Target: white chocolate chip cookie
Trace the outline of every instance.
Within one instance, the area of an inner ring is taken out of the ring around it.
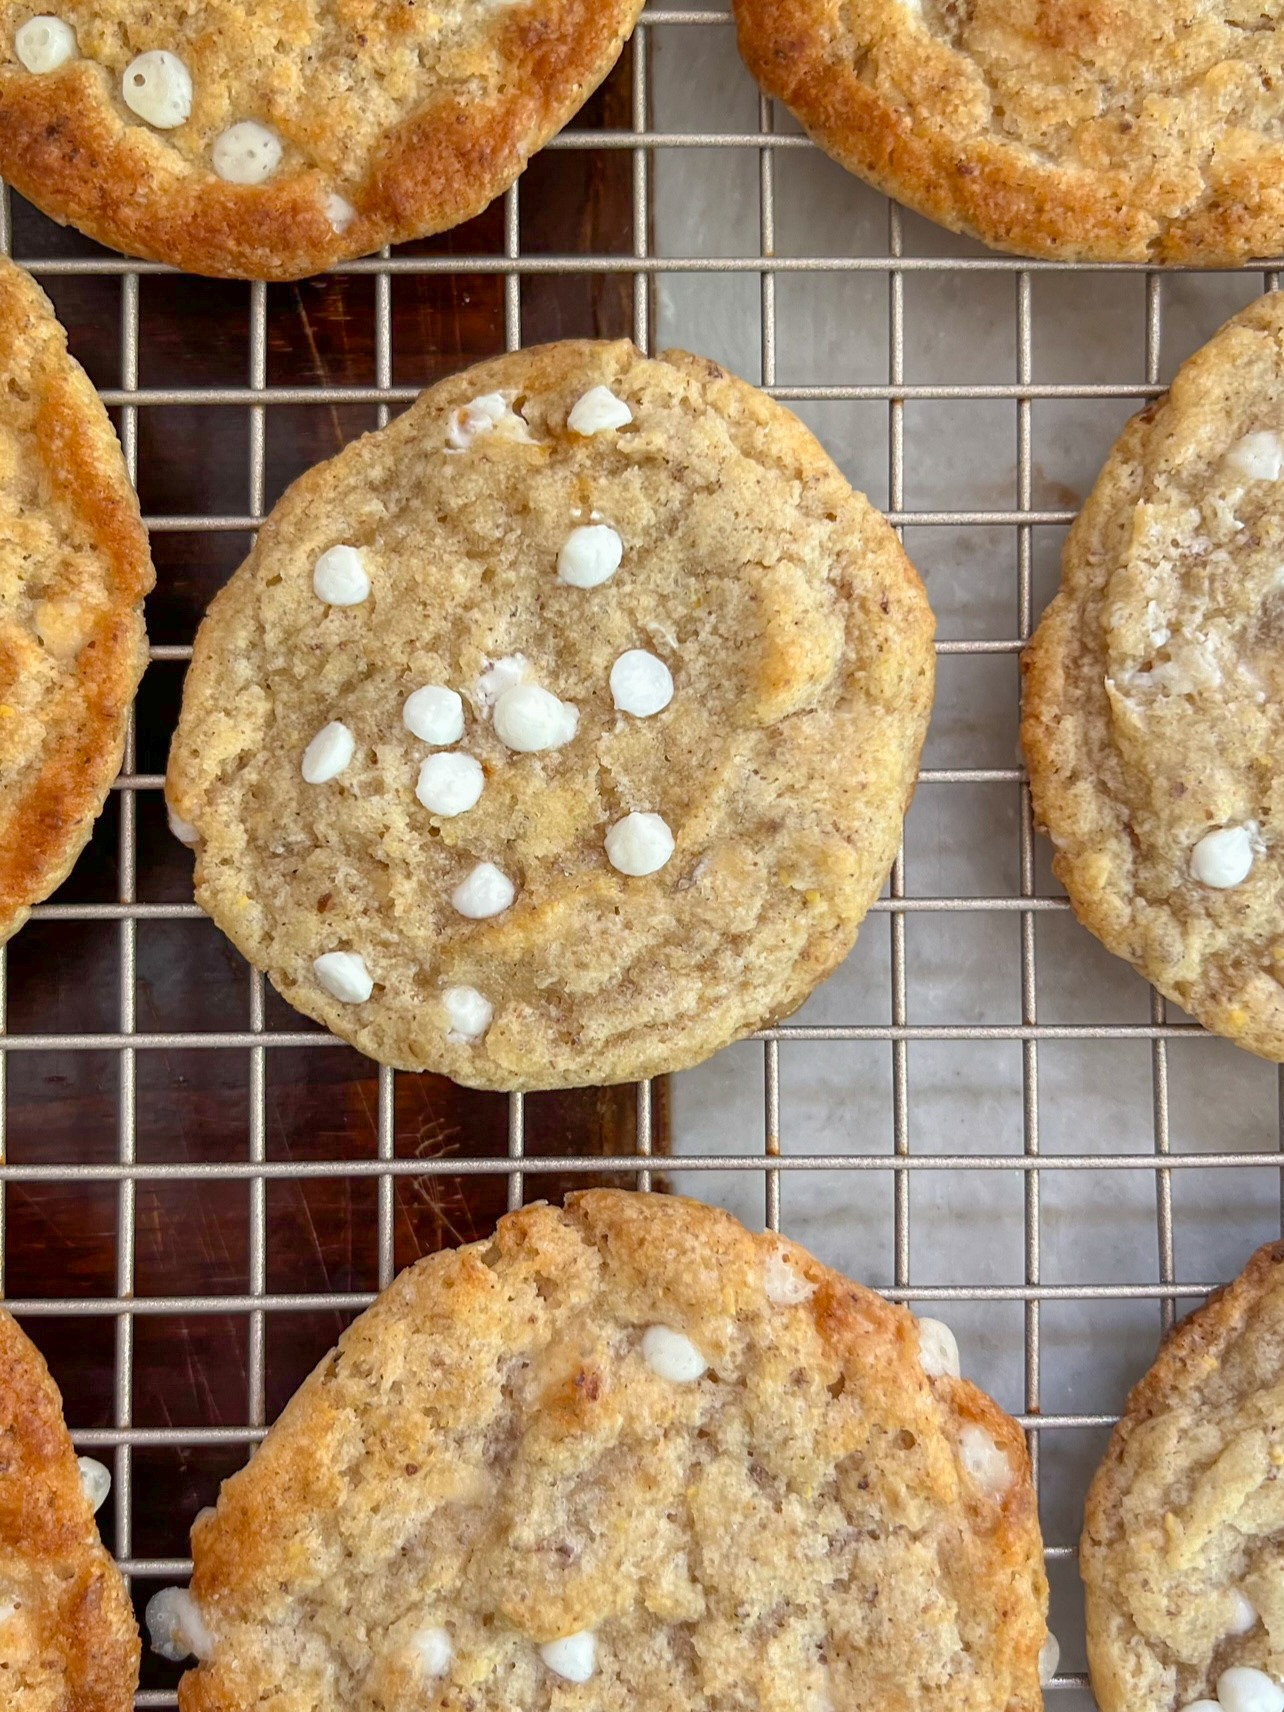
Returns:
[[[925,728],[933,677],[932,620],[921,585],[884,520],[848,487],[811,435],[787,411],[710,363],[678,353],[644,360],[630,344],[566,343],[502,358],[433,388],[405,415],[302,478],[274,511],[249,559],[214,603],[197,637],[166,787],[172,811],[195,830],[197,899],[290,1001],[381,1061],[499,1090],[626,1081],[685,1066],[798,1005],[846,954],[893,858]],[[596,514],[610,519],[626,550],[609,581],[569,584],[557,569],[567,533]],[[471,990],[483,1027],[460,1028],[446,993]],[[329,579],[337,546],[345,550],[341,586]],[[488,423],[461,446],[460,421]],[[359,557],[363,579],[349,584],[347,554]]]
[[[61,1396],[40,1354],[8,1314],[0,1309],[0,1704],[9,1712],[130,1712],[139,1674],[139,1640],[123,1579],[101,1543],[93,1517],[94,1503],[106,1496],[107,1472],[99,1463],[77,1458],[62,1416]]]
[[[116,249],[200,273],[270,279],[303,277],[390,243],[444,230],[478,213],[517,178],[530,156],[571,119],[614,65],[642,7],[642,0],[348,0],[340,4],[293,4],[288,0],[57,0],[55,10],[33,15],[27,0],[0,0],[0,174],[46,212]]]
[[[85,374],[67,353],[65,336],[43,294],[25,273],[0,258],[0,942],[66,877],[88,839],[119,767],[130,707],[147,659],[142,601],[154,573],[136,498],[110,421]]]
[[[194,1527],[191,1599],[168,1598],[155,1626],[169,1656],[184,1644],[200,1659],[179,1685],[180,1712],[530,1712],[533,1708],[788,1712],[878,1707],[894,1712],[1038,1712],[1048,1592],[1023,1433],[974,1385],[924,1371],[914,1317],[771,1234],[752,1235],[724,1212],[672,1197],[597,1190],[505,1217],[491,1241],[433,1255],[401,1275],[303,1385],[261,1447]],[[783,1267],[806,1288],[781,1302],[770,1281]],[[966,1446],[984,1444],[980,1479]]]
[[[1284,297],[1277,293],[1246,308],[1181,368],[1169,392],[1126,426],[1065,546],[1061,591],[1048,609],[1025,656],[1023,739],[1036,812],[1056,847],[1054,866],[1079,917],[1102,941],[1209,1028],[1272,1060],[1284,1060],[1284,497]]]
[[[1239,1278],[1171,1332],[1151,1369],[1134,1388],[1088,1496],[1081,1550],[1091,1682],[1101,1712],[1172,1712],[1207,1702],[1212,1712],[1279,1712],[1284,1705],[1284,1482],[1281,1478],[1281,1400],[1284,1396],[1284,1243],[1260,1248]]]

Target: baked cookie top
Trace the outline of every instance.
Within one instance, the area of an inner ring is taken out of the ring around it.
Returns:
[[[85,844],[119,767],[130,704],[147,660],[142,599],[154,580],[147,540],[114,430],[86,375],[68,355],[65,336],[46,298],[26,274],[0,258],[0,941],[17,931],[31,909],[64,879]]]
[[[290,1002],[381,1061],[495,1089],[626,1081],[691,1064],[768,1019],[790,1012],[846,954],[894,856],[927,719],[933,676],[932,620],[922,588],[890,529],[791,414],[713,364],[678,352],[650,361],[624,343],[565,343],[501,358],[433,387],[404,416],[305,475],[285,496],[199,629],[169,766],[168,800],[196,851],[197,898]]]
[[[1065,545],[1061,586],[1026,653],[1023,736],[1036,812],[1057,846],[1054,866],[1080,919],[1109,947],[1210,1028],[1271,1059],[1284,1059],[1284,795],[1284,580],[1284,296],[1256,301],[1183,366],[1168,394],[1127,425]]]
[[[826,152],[889,195],[953,230],[968,232],[994,246],[1036,256],[1228,265],[1284,248],[1284,148],[1279,123],[1284,67],[1284,9],[1281,0],[1205,0],[1180,8],[1165,0],[734,0],[742,53],[766,91],[787,103]]]
[[[643,0],[256,0],[54,0],[54,10],[40,14],[31,0],[0,0],[0,173],[47,213],[128,254],[165,261],[192,272],[268,279],[302,277],[390,243],[442,230],[475,215],[517,178],[529,157],[571,118],[615,63]]]
[[[1257,1671],[1284,1683],[1284,1484],[1278,1477],[1284,1458],[1284,1243],[1260,1248],[1239,1278],[1171,1332],[1149,1372],[1133,1390],[1089,1493],[1081,1548],[1092,1686],[1101,1712],[1169,1712],[1197,1701],[1205,1712],[1240,1712],[1279,1703],[1281,1694],[1256,1676]]]
[[[1037,1658],[1046,1634],[1046,1589],[1032,1485],[1021,1430],[958,1372],[936,1329],[827,1269],[789,1241],[748,1232],[726,1213],[675,1198],[597,1190],[569,1197],[565,1211],[536,1204],[502,1220],[492,1241],[432,1256],[401,1275],[303,1385],[254,1457],[193,1527],[193,1601],[159,1638],[198,1649],[201,1664],[180,1683],[181,1712],[398,1712],[634,1706],[784,1712],[877,1705],[895,1712],[1011,1712],[1040,1706]]]
[[[63,1419],[60,1395],[41,1356],[9,1315],[0,1309],[0,1703],[11,1712],[130,1712],[138,1679],[140,1647],[129,1599],[120,1575],[99,1539],[90,1502],[106,1495],[106,1472],[96,1462],[79,1465]]]

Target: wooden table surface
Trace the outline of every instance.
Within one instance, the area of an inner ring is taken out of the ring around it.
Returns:
[[[116,1426],[120,1189],[113,1182],[12,1183],[5,1198],[5,1296],[103,1303],[101,1315],[32,1315],[25,1320],[60,1383],[74,1430]],[[131,1425],[185,1431],[248,1425],[248,1319],[246,1314],[135,1315]],[[250,1186],[245,1182],[141,1182],[136,1189],[133,1287],[138,1297],[246,1293],[250,1284]],[[109,1164],[122,1157],[121,1062],[116,1051],[56,1050],[9,1053],[7,1157],[12,1164]],[[242,1049],[137,1052],[134,1136],[139,1162],[245,1161],[251,1113],[251,1053]],[[7,1024],[12,1035],[114,1031],[121,1021],[121,928],[114,922],[32,921],[8,947]],[[245,516],[250,508],[250,414],[243,405],[145,406],[138,411],[138,490],[147,516]],[[270,1181],[266,1188],[268,1292],[373,1291],[378,1282],[375,1180]],[[264,1137],[269,1161],[373,1158],[377,1150],[378,1069],[347,1047],[267,1050]],[[139,386],[185,388],[250,383],[250,286],[184,276],[143,276],[139,284]],[[251,972],[205,918],[137,922],[134,994],[138,1032],[244,1029],[250,1025]],[[268,385],[375,385],[375,278],[329,277],[267,288]],[[392,382],[418,387],[504,348],[504,281],[500,275],[456,272],[392,278]],[[632,253],[632,160],[625,151],[561,150],[539,156],[521,182],[522,251]],[[245,1442],[134,1447],[130,1558],[186,1557],[189,1520],[247,1455]],[[428,1076],[399,1075],[395,1083],[396,1155],[507,1159],[508,1101]],[[494,1173],[395,1179],[395,1264],[485,1232],[508,1204],[503,1166]],[[157,588],[147,607],[152,644],[188,644],[209,600],[246,553],[245,532],[156,532]],[[522,280],[522,341],[632,332],[632,278],[598,273]],[[530,1155],[619,1153],[635,1147],[635,1089],[528,1096],[525,1137]],[[300,405],[268,408],[264,473],[268,507],[295,475],[376,424],[376,406]],[[75,352],[100,387],[121,387],[119,278],[44,276]],[[271,1420],[351,1316],[274,1310],[266,1315],[266,1417]],[[136,897],[145,902],[191,902],[191,856],[168,835],[159,791],[136,794]],[[160,660],[149,666],[137,704],[137,773],[163,772],[185,664]],[[116,795],[57,903],[119,901],[124,827]],[[21,261],[106,254],[13,200],[13,253]],[[471,224],[410,249],[434,255],[504,254],[501,203]],[[628,55],[576,125],[625,129],[632,122]],[[311,1028],[268,989],[267,1029]],[[531,1177],[526,1196],[560,1196],[567,1180]],[[143,1686],[171,1685],[177,1672],[149,1658]],[[656,1087],[655,1149],[665,1151],[666,1101]],[[108,1545],[119,1545],[112,1503],[99,1516]],[[140,1607],[158,1583],[139,1577],[134,1590]]]

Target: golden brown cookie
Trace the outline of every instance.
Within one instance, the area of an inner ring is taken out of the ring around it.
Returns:
[[[1167,0],[733,0],[742,54],[766,91],[786,103],[827,153],[892,197],[940,223],[1003,249],[1047,257],[1229,265],[1284,249],[1284,147],[1279,124],[1284,71],[1284,16],[1276,0],[1250,7],[1219,0],[1181,9]]]
[[[1057,846],[1054,866],[1080,919],[1109,947],[1210,1028],[1271,1059],[1284,1059],[1284,650],[1284,296],[1254,302],[1183,366],[1169,392],[1125,428],[1065,546],[1061,586],[1026,653],[1023,738],[1037,815]]]
[[[138,1680],[140,1647],[129,1598],[119,1573],[98,1537],[90,1501],[105,1496],[106,1471],[93,1462],[79,1465],[62,1416],[61,1398],[41,1356],[9,1315],[0,1309],[0,1704],[9,1712],[129,1712]]]
[[[1151,1369],[1133,1390],[1089,1494],[1081,1550],[1091,1682],[1101,1712],[1174,1712],[1192,1702],[1212,1700],[1208,1711],[1261,1712],[1281,1703],[1284,1678],[1284,1479],[1284,1243],[1260,1248],[1239,1278],[1172,1331]]]
[[[429,1257],[401,1275],[302,1386],[254,1458],[194,1525],[191,1599],[166,1593],[148,1618],[167,1653],[194,1646],[201,1662],[179,1685],[181,1712],[388,1712],[651,1707],[657,1712],[817,1712],[879,1705],[891,1712],[1025,1712],[1040,1707],[1038,1656],[1046,1635],[1046,1585],[1023,1433],[989,1398],[941,1364],[942,1339],[912,1317],[771,1234],[753,1235],[722,1211],[675,1198],[597,1190],[507,1216],[490,1241]]]
[[[130,704],[147,659],[142,599],[154,580],[137,502],[110,421],[83,371],[68,355],[65,336],[43,294],[26,274],[0,258],[0,852],[0,941],[18,930],[30,910],[65,878],[88,839],[120,763]]]
[[[679,353],[651,361],[626,344],[565,343],[498,359],[434,387],[406,414],[300,479],[200,626],[166,786],[181,832],[196,844],[197,899],[288,1000],[383,1062],[496,1089],[626,1081],[679,1068],[797,1006],[846,954],[894,856],[927,719],[933,678],[932,620],[922,588],[890,529],[791,414],[711,363]]]
[[[283,0],[54,0],[55,11],[40,14],[28,1],[0,0],[0,173],[48,214],[115,248],[200,273],[270,279],[302,277],[390,243],[434,233],[474,216],[516,179],[531,155],[571,118],[614,65],[643,0],[349,0],[341,4],[290,4]]]

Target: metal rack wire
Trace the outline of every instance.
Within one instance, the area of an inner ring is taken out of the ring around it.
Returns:
[[[1039,892],[1030,799],[1019,765],[927,767],[923,783],[946,788],[999,784],[1020,795],[1018,883],[995,895],[913,895],[902,850],[870,930],[887,917],[891,1015],[874,1023],[787,1023],[762,1032],[762,1148],[681,1153],[683,1172],[760,1175],[766,1224],[782,1226],[782,1183],[795,1173],[834,1172],[849,1196],[863,1179],[890,1180],[893,1202],[891,1259],[880,1282],[900,1301],[1015,1304],[1023,1316],[1023,1414],[1037,1471],[1043,1434],[1108,1427],[1109,1411],[1043,1412],[1041,1313],[1047,1303],[1153,1300],[1167,1326],[1179,1298],[1197,1297],[1219,1280],[1177,1278],[1174,1241],[1173,1178],[1186,1169],[1280,1171],[1279,1151],[1175,1152],[1171,1132],[1169,1043],[1207,1038],[1153,996],[1144,1022],[1039,1021],[1037,924],[1068,909],[1064,898]],[[138,473],[140,412],[167,406],[244,412],[248,423],[248,507],[242,514],[149,516],[149,527],[167,535],[251,531],[265,512],[269,406],[373,405],[380,424],[418,388],[394,384],[392,291],[397,277],[450,271],[503,278],[503,328],[508,349],[521,345],[524,283],[540,275],[620,275],[631,281],[633,338],[651,348],[659,275],[749,276],[759,283],[761,384],[789,404],[885,404],[889,517],[899,528],[993,527],[1016,534],[1016,634],[940,640],[940,656],[1016,655],[1035,624],[1034,530],[1068,523],[1072,507],[1036,507],[1031,407],[1039,400],[1144,400],[1160,393],[1164,278],[1147,274],[1142,378],[1085,383],[1035,379],[1033,283],[1046,272],[1135,272],[1054,266],[995,254],[907,254],[902,211],[888,207],[885,253],[870,255],[778,254],[777,163],[810,143],[778,126],[771,103],[761,99],[756,130],[704,132],[652,130],[653,45],[659,33],[728,26],[726,11],[651,4],[643,16],[630,65],[632,128],[600,133],[571,126],[552,149],[624,151],[632,171],[632,241],[630,253],[576,255],[523,252],[520,185],[505,197],[502,254],[465,256],[385,253],[342,270],[374,279],[375,385],[269,385],[267,287],[250,285],[247,372],[218,386],[146,387],[140,384],[140,281],[165,270],[111,256],[20,257],[44,281],[81,275],[119,280],[120,384],[101,393],[116,411],[131,476]],[[4,1076],[13,1054],[114,1053],[118,1063],[114,1158],[96,1163],[0,1163],[0,1187],[47,1182],[109,1185],[117,1198],[114,1296],[12,1299],[9,1305],[37,1330],[40,1317],[115,1316],[112,1424],[75,1432],[80,1447],[114,1455],[114,1544],[125,1573],[139,1579],[184,1577],[187,1560],[134,1553],[134,1456],[151,1447],[253,1446],[268,1421],[266,1340],[269,1316],[297,1311],[355,1311],[371,1300],[369,1291],[296,1292],[270,1288],[268,1190],[274,1182],[343,1177],[376,1184],[378,1286],[394,1275],[394,1192],[399,1179],[504,1174],[511,1208],[551,1175],[589,1180],[611,1169],[649,1190],[654,1180],[652,1089],[636,1090],[636,1152],[607,1159],[526,1153],[527,1101],[515,1094],[508,1105],[506,1158],[398,1153],[394,1072],[379,1071],[375,1153],[369,1158],[272,1159],[267,1142],[268,1053],[328,1047],[328,1036],[302,1027],[270,1027],[263,977],[249,976],[247,1028],[162,1031],[140,1027],[137,1003],[138,924],[201,917],[194,903],[138,899],[138,801],[161,788],[161,776],[139,771],[133,734],[116,787],[119,799],[118,897],[111,903],[49,903],[34,911],[36,921],[114,924],[118,953],[115,1027],[86,1032],[6,1030],[4,971],[0,961],[0,1157],[3,1161]],[[1041,1181],[1048,1172],[1140,1173],[1153,1180],[1156,1275],[1152,1282],[1045,1282],[1041,1248]],[[1020,1174],[1024,1260],[1020,1283],[915,1285],[911,1275],[911,1181],[920,1173]],[[248,1349],[243,1423],[227,1426],[134,1424],[135,1332],[142,1316],[244,1315]],[[248,1263],[242,1292],[139,1294],[135,1270],[138,1184],[242,1183],[248,1200]],[[911,1150],[911,1043],[1011,1042],[1021,1053],[1021,1152]],[[944,913],[1017,919],[1020,938],[1019,1020],[913,1022],[907,984],[907,924],[917,915]],[[1150,1051],[1149,1143],[1113,1152],[1041,1149],[1040,1046],[1071,1041],[1137,1041]],[[135,1079],[141,1053],[234,1053],[248,1058],[248,1127],[243,1159],[139,1160]],[[887,282],[886,381],[819,385],[782,384],[778,356],[778,285],[787,275],[870,274]],[[871,1144],[840,1154],[782,1149],[781,1049],[800,1042],[877,1043],[891,1056],[891,1149]],[[922,273],[1011,278],[1017,371],[1010,381],[960,384],[906,380],[906,281]],[[1010,402],[1016,415],[1016,505],[924,508],[906,505],[906,406],[947,402]],[[758,253],[710,257],[671,253],[654,243],[653,169],[661,150],[750,151],[757,161]],[[182,663],[191,645],[153,646],[153,661]],[[1072,1559],[1073,1539],[1051,1536],[1051,1564]],[[171,1689],[142,1691],[139,1706],[173,1705]],[[8,198],[0,201],[0,249],[11,250]],[[1084,1677],[1070,1669],[1053,1687],[1079,1689]]]

